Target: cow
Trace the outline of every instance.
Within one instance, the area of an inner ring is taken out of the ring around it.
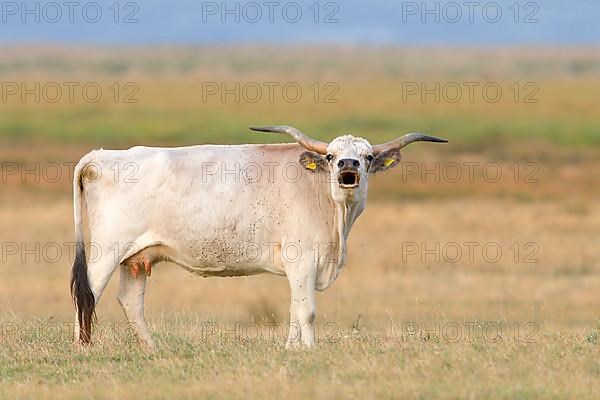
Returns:
[[[348,234],[352,226],[366,206],[369,175],[392,168],[400,162],[400,150],[408,144],[419,141],[443,142],[447,140],[412,132],[385,144],[372,145],[365,139],[348,135],[337,137],[329,143],[316,140],[289,126],[250,128],[254,131],[284,134],[294,139],[295,143],[230,145],[202,145],[174,148],[136,147],[126,150],[95,150],[85,155],[75,167],[73,184],[76,251],[71,274],[71,292],[75,307],[75,343],[90,344],[96,306],[113,272],[120,266],[120,283],[117,298],[141,346],[151,352],[155,346],[144,319],[144,296],[147,277],[158,262],[172,262],[195,274],[205,277],[248,276],[267,272],[287,277],[291,289],[290,312],[290,328],[286,347],[314,347],[315,291],[324,291],[336,280],[346,260]],[[96,256],[86,261],[83,216],[84,200],[87,212],[89,239],[96,249]],[[131,164],[134,173],[116,180],[115,170]]]

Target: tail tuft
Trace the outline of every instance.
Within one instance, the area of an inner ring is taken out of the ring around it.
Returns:
[[[76,307],[78,321],[80,332],[79,336],[81,344],[89,344],[91,339],[92,322],[96,319],[95,310],[95,299],[88,280],[87,271],[87,266],[85,252],[83,243],[77,243],[76,255],[71,275],[71,294]]]

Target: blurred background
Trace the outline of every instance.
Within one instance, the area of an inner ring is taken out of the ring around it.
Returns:
[[[599,328],[600,256],[597,237],[600,230],[600,108],[599,4],[593,1],[493,2],[399,2],[385,1],[211,2],[150,0],[142,2],[75,2],[70,5],[48,2],[3,2],[0,26],[0,244],[0,314],[4,321],[70,321],[73,314],[68,285],[73,237],[71,180],[73,165],[87,152],[95,148],[123,149],[134,145],[179,146],[212,143],[230,144],[287,141],[282,137],[249,133],[247,126],[290,124],[324,141],[349,132],[378,144],[414,130],[449,139],[449,145],[414,144],[403,151],[404,164],[371,180],[368,207],[351,232],[347,266],[334,286],[318,296],[318,321],[334,321],[343,330],[352,328],[384,333],[399,322],[499,321],[504,324],[533,322],[539,338],[546,332],[593,332]],[[146,300],[148,318],[155,323],[189,311],[197,320],[287,322],[289,290],[285,279],[271,276],[201,280],[171,265],[159,265],[150,279]],[[114,297],[118,279],[113,279],[98,309],[100,321],[125,321]]]

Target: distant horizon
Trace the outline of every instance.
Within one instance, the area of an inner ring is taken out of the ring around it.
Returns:
[[[177,42],[148,42],[122,43],[104,42],[92,43],[57,41],[31,41],[5,42],[0,39],[0,47],[7,48],[31,48],[46,47],[72,49],[156,49],[169,48],[173,49],[212,48],[267,48],[271,49],[286,48],[304,48],[361,49],[382,50],[386,49],[399,50],[403,49],[416,50],[424,49],[441,50],[467,50],[480,51],[532,49],[539,50],[595,50],[600,49],[600,43],[576,43],[572,44],[558,43],[503,43],[481,44],[459,43],[425,43],[421,44],[409,43],[371,43],[307,42],[274,43],[266,42],[196,42],[185,43]]]
[[[541,46],[548,45],[571,46],[600,44],[600,3],[593,0],[583,0],[570,4],[555,0],[545,0],[541,2],[508,0],[472,2],[442,1],[407,1],[397,2],[376,0],[366,3],[358,0],[330,1],[229,1],[225,2],[182,0],[172,4],[165,0],[125,1],[107,4],[84,1],[71,9],[58,2],[40,2],[28,0],[24,2],[4,2],[0,8],[0,44],[14,44],[52,42],[69,44],[120,45],[220,45],[254,43],[280,45],[325,43],[335,45],[367,46]],[[476,5],[467,8],[467,3]]]

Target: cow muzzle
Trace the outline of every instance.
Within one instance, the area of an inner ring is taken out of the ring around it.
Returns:
[[[357,169],[345,169],[340,171],[338,179],[339,186],[344,189],[353,189],[359,186],[360,180],[360,176]]]

